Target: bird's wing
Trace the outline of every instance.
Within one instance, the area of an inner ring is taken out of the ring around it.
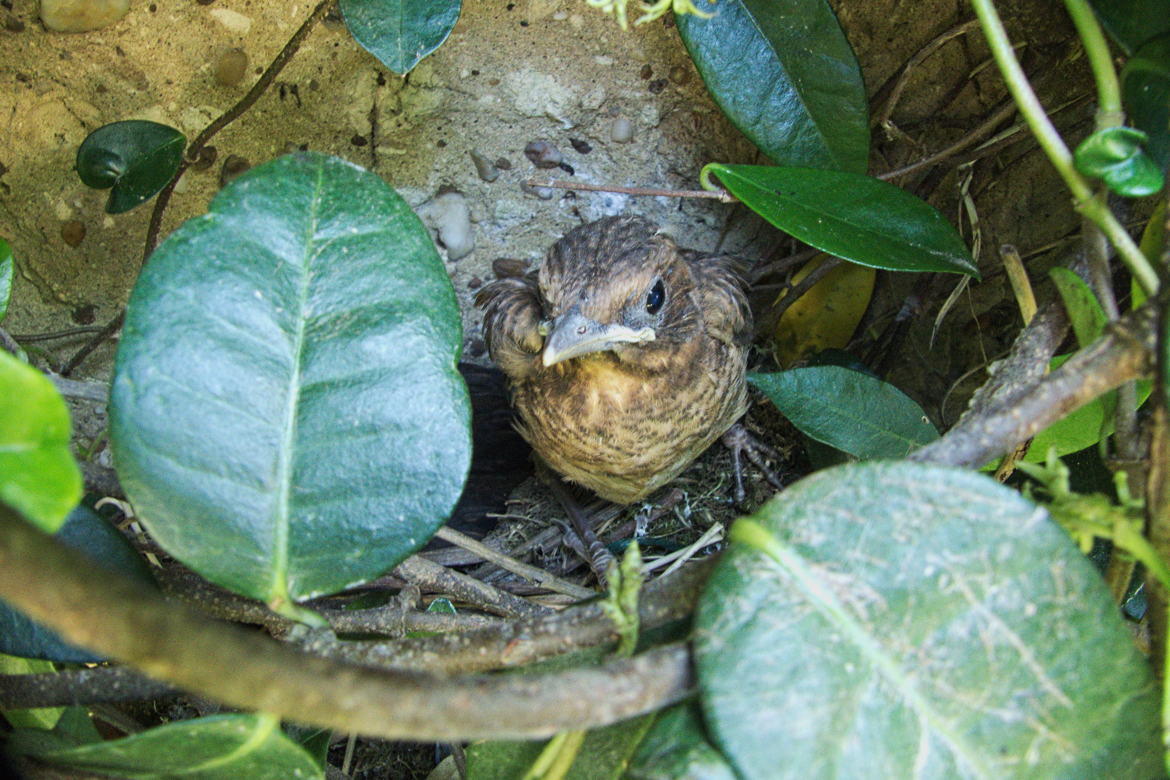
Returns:
[[[709,335],[728,345],[745,346],[750,343],[752,334],[752,318],[746,291],[745,266],[735,258],[727,255],[713,256],[690,250],[683,250],[696,282],[696,288],[700,296],[705,326]]]
[[[483,332],[490,356],[499,368],[513,381],[524,379],[537,369],[544,340],[538,329],[542,318],[542,309],[535,274],[522,277],[512,277],[500,279],[484,287],[476,297],[476,305],[484,310]]]

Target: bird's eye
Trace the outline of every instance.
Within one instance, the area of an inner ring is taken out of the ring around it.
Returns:
[[[665,300],[665,289],[662,280],[657,280],[647,295],[646,302],[646,311],[651,315],[656,315],[660,310]]]

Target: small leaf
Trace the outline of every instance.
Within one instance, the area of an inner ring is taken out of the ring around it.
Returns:
[[[14,728],[41,729],[46,730],[54,728],[65,711],[65,707],[46,707],[44,708],[8,709],[0,710],[0,719],[5,720]],[[52,663],[46,661],[0,654],[0,675],[24,675],[53,673],[55,669]],[[4,642],[3,632],[0,630],[0,643]],[[0,610],[4,605],[0,601]]]
[[[126,120],[105,125],[90,133],[77,150],[76,169],[83,183],[95,189],[112,188],[105,210],[111,214],[123,213],[153,197],[172,179],[179,167],[186,138],[178,130],[158,123],[142,120]]]
[[[454,507],[469,465],[469,408],[466,388],[456,366],[463,334],[454,290],[427,231],[405,202],[378,177],[338,158],[304,154],[279,158],[240,177],[215,196],[207,215],[187,221],[156,250],[134,287],[116,360],[111,399],[111,440],[123,487],[150,533],[166,550],[211,581],[284,610],[297,601],[377,577],[426,543]]]
[[[1170,0],[1090,0],[1090,4],[1105,28],[1118,43],[1126,54],[1131,54],[1136,51],[1147,41],[1154,37],[1170,32]]]
[[[461,0],[341,0],[340,7],[346,25],[356,41],[388,68],[399,75],[405,75],[416,66],[419,61],[437,49],[447,38],[458,20],[461,9]]]
[[[963,273],[978,278],[977,267],[961,237],[939,212],[925,202],[888,183],[858,174],[802,168],[771,167],[710,163],[703,169],[702,178],[714,172],[722,184],[746,205],[776,227],[818,249],[854,263],[875,268],[904,271],[939,271]]]
[[[701,715],[695,702],[691,701],[668,708],[661,712],[638,749],[625,776],[631,780],[735,780],[736,775],[722,755],[710,743],[701,722]]]
[[[14,259],[10,244],[0,237],[0,322],[5,318],[11,297],[14,275]]]
[[[748,377],[801,432],[813,439],[841,450],[858,458],[899,458],[939,437],[937,431],[919,406],[894,386],[867,374],[832,365],[825,365],[765,374],[751,373]]]
[[[1170,161],[1170,33],[1146,42],[1125,65],[1121,75],[1123,100],[1129,120],[1139,130],[1147,134],[1148,138],[1144,148],[1160,171],[1165,172]]]
[[[1141,197],[1158,192],[1163,187],[1163,174],[1154,161],[1145,153],[1143,146],[1147,139],[1145,132],[1127,127],[1113,127],[1097,131],[1084,140],[1077,148],[1074,154],[1074,162],[1078,171],[1087,176],[1099,178],[1115,193],[1129,197]]]
[[[1161,776],[1159,690],[1098,573],[1044,510],[990,479],[967,471],[901,462],[852,464],[813,474],[732,527],[730,547],[716,565],[697,607],[694,643],[701,704],[711,736],[742,777],[767,779],[837,777],[1033,777],[1148,778]]]
[[[28,521],[47,532],[55,532],[81,498],[82,488],[81,474],[69,448],[70,418],[64,400],[50,381],[36,370],[0,349],[0,500],[20,512]]]
[[[62,543],[91,557],[98,566],[130,577],[153,587],[155,581],[145,563],[122,533],[86,505],[79,505],[70,514],[56,536]],[[105,659],[88,651],[66,642],[54,631],[34,621],[0,599],[0,652],[30,658],[44,659],[65,663],[95,663]]]
[[[1103,331],[1108,319],[1098,299],[1086,282],[1073,271],[1062,267],[1055,267],[1049,270],[1049,275],[1060,294],[1074,331],[1079,346],[1084,347],[1096,340]]]
[[[654,720],[654,714],[631,719],[588,732],[573,764],[565,776],[565,780],[618,780]],[[467,746],[467,780],[495,780],[499,778],[522,778],[544,748],[545,742],[481,741]]]
[[[777,164],[865,173],[868,163],[869,137],[866,93],[857,60],[830,5],[823,0],[721,0],[715,18],[704,19],[688,15],[675,15],[679,33],[715,102],[737,128]]]
[[[777,363],[784,368],[815,353],[830,349],[842,349],[848,344],[869,304],[873,289],[875,274],[874,269],[851,263],[843,263],[832,270],[785,310],[777,323],[774,335],[773,352]],[[793,276],[792,284],[796,285],[827,259],[822,255],[812,259]]]
[[[159,726],[124,738],[73,747],[55,747],[26,732],[14,732],[8,746],[12,752],[31,756],[45,762],[85,771],[145,780],[166,777],[181,777],[196,780],[290,780],[302,778],[324,778],[324,771],[308,753],[283,733],[275,715],[231,714],[211,716]]]

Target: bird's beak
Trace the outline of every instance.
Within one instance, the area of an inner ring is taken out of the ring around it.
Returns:
[[[651,328],[634,329],[618,324],[601,324],[583,315],[579,307],[575,306],[546,324],[547,335],[542,356],[543,365],[547,367],[571,358],[585,354],[609,350],[619,345],[649,342],[655,340],[655,331]]]

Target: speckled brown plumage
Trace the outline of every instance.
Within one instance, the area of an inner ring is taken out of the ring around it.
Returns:
[[[635,217],[614,217],[576,228],[551,247],[540,270],[524,277],[500,279],[481,290],[476,303],[485,310],[484,334],[491,356],[508,377],[521,433],[545,461],[563,476],[617,503],[634,503],[674,478],[746,411],[745,364],[751,321],[739,266],[730,258],[709,256],[679,247],[648,221]]]

